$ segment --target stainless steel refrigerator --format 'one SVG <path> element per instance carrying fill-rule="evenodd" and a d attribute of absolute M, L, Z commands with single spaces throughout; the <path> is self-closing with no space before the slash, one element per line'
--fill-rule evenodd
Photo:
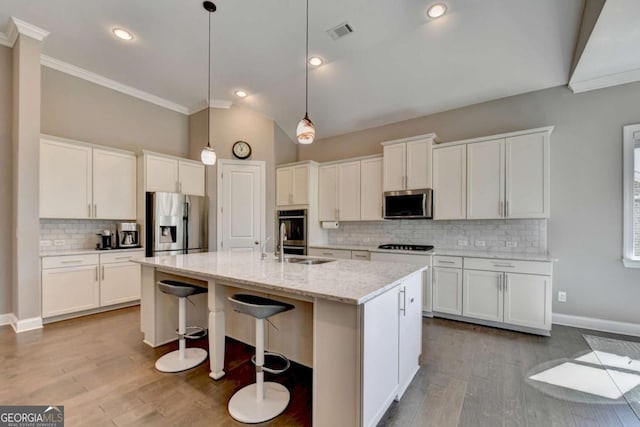
<path fill-rule="evenodd" d="M 146 192 L 145 248 L 146 256 L 172 255 L 203 252 L 207 252 L 208 248 L 208 201 L 207 197 L 192 196 L 176 193 Z"/>

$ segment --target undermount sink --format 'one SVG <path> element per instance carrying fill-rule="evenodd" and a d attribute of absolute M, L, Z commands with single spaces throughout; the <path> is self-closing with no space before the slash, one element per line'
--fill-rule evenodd
<path fill-rule="evenodd" d="M 302 264 L 309 265 L 313 265 L 322 264 L 334 261 L 336 260 L 330 259 L 308 258 L 300 258 L 292 257 L 290 258 L 285 258 L 285 262 L 290 263 Z"/>

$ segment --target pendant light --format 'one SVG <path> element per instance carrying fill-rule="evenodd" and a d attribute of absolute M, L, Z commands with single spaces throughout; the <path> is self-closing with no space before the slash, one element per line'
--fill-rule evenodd
<path fill-rule="evenodd" d="M 215 151 L 210 144 L 210 97 L 211 89 L 210 91 L 211 81 L 211 14 L 216 11 L 216 7 L 214 3 L 210 1 L 206 1 L 202 3 L 204 8 L 209 14 L 208 50 L 208 86 L 206 102 L 207 106 L 207 145 L 201 152 L 201 160 L 204 165 L 214 165 L 217 158 Z"/>
<path fill-rule="evenodd" d="M 306 45 L 305 68 L 305 117 L 297 124 L 296 134 L 299 144 L 309 144 L 313 143 L 315 136 L 315 128 L 308 116 L 308 79 L 309 57 L 309 0 L 306 0 Z"/>

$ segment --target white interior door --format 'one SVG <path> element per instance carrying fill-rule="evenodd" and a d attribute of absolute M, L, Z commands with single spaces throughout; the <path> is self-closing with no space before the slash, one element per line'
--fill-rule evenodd
<path fill-rule="evenodd" d="M 265 203 L 265 162 L 257 161 L 248 162 L 246 161 L 221 160 L 218 169 L 218 213 L 219 217 L 218 250 L 245 251 L 260 251 L 264 237 Z"/>

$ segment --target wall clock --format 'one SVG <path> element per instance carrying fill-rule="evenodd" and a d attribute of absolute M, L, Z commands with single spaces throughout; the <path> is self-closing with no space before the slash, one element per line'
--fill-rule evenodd
<path fill-rule="evenodd" d="M 232 152 L 235 157 L 239 159 L 246 159 L 250 156 L 252 152 L 251 147 L 247 142 L 243 141 L 239 141 L 235 142 L 232 148 Z"/>

